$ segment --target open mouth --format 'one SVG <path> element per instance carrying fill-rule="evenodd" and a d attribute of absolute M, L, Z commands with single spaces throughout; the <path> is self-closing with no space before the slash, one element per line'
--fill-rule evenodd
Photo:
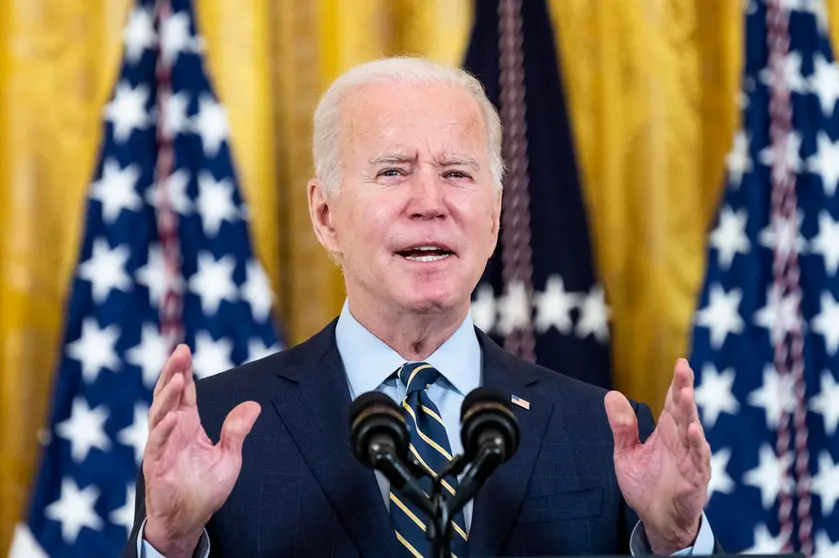
<path fill-rule="evenodd" d="M 434 245 L 422 246 L 414 247 L 397 252 L 399 255 L 408 260 L 416 262 L 433 262 L 442 260 L 454 255 L 452 252 L 442 247 Z"/>

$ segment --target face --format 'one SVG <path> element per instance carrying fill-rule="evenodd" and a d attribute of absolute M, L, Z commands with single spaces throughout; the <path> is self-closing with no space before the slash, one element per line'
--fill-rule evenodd
<path fill-rule="evenodd" d="M 364 85 L 342 99 L 339 132 L 341 171 L 340 191 L 329 198 L 318 181 L 309 182 L 310 213 L 320 242 L 340 258 L 351 305 L 372 305 L 393 312 L 464 311 L 468 308 L 471 294 L 493 252 L 497 238 L 501 198 L 493 189 L 483 117 L 476 101 L 460 87 L 438 84 L 418 86 L 389 82 Z"/>

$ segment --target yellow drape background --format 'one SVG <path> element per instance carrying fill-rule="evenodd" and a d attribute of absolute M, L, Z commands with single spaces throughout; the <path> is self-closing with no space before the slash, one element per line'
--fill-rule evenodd
<path fill-rule="evenodd" d="M 738 85 L 742 38 L 740 2 L 729 0 L 550 0 L 592 223 L 597 263 L 613 306 L 614 356 L 618 388 L 658 409 L 676 357 L 686 352 L 690 318 L 704 263 L 704 234 L 722 182 L 723 163 L 738 117 L 733 101 Z M 0 11 L 0 554 L 7 548 L 12 527 L 26 502 L 37 459 L 37 433 L 46 419 L 55 357 L 60 345 L 64 301 L 77 251 L 84 196 L 92 171 L 100 132 L 101 108 L 110 91 L 120 56 L 120 32 L 132 0 L 5 0 Z M 306 210 L 304 186 L 310 172 L 310 117 L 319 93 L 332 78 L 353 64 L 385 54 L 418 53 L 453 64 L 461 61 L 471 22 L 471 0 L 253 0 L 246 2 L 195 0 L 209 49 L 209 66 L 218 92 L 229 109 L 236 165 L 252 210 L 255 242 L 278 295 L 280 319 L 291 343 L 303 340 L 336 314 L 344 295 L 341 278 L 313 239 Z M 829 0 L 832 15 L 839 0 Z"/>

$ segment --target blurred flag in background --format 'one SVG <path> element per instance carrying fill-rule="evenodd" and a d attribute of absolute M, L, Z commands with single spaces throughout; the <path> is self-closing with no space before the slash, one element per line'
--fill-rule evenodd
<path fill-rule="evenodd" d="M 227 115 L 213 92 L 202 60 L 203 44 L 196 31 L 194 7 L 189 0 L 138 0 L 124 29 L 124 59 L 111 99 L 103 109 L 104 131 L 96 173 L 88 192 L 83 240 L 66 312 L 64 341 L 55 382 L 52 410 L 26 523 L 17 527 L 11 553 L 12 558 L 47 556 L 116 556 L 124 545 L 133 522 L 135 481 L 147 434 L 147 414 L 158 372 L 177 342 L 186 342 L 193 351 L 195 375 L 205 377 L 280 349 L 272 317 L 272 297 L 268 279 L 251 248 L 247 208 L 238 186 L 229 149 Z"/>

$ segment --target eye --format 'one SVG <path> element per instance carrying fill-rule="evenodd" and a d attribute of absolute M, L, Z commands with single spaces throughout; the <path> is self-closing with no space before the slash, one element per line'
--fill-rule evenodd
<path fill-rule="evenodd" d="M 397 168 L 390 168 L 380 171 L 377 175 L 377 177 L 390 177 L 403 176 L 405 173 L 403 169 Z"/>
<path fill-rule="evenodd" d="M 444 175 L 446 178 L 455 179 L 471 178 L 471 176 L 461 171 L 455 171 L 447 171 Z"/>

